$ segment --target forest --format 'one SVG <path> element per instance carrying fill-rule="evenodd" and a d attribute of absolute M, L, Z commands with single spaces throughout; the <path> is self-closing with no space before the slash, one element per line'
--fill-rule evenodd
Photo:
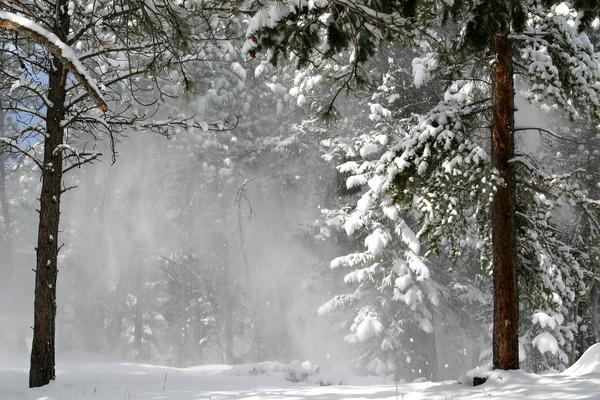
<path fill-rule="evenodd" d="M 0 0 L 0 400 L 398 399 L 600 399 L 600 1 L 589 0 Z"/>

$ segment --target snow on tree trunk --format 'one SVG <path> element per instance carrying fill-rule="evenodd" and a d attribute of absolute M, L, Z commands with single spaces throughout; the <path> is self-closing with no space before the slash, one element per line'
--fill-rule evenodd
<path fill-rule="evenodd" d="M 29 387 L 37 387 L 45 385 L 55 378 L 55 332 L 57 265 L 59 248 L 58 243 L 58 231 L 59 233 L 61 188 L 63 169 L 63 152 L 59 150 L 64 141 L 64 128 L 66 88 L 69 69 L 58 56 L 52 60 L 54 66 L 49 73 L 49 96 L 50 104 L 47 109 L 46 122 L 46 138 L 44 142 L 44 156 L 42 172 L 42 187 L 40 202 L 34 304 L 34 326 L 30 365 Z M 69 15 L 64 11 L 60 16 L 60 24 L 58 28 L 63 32 L 69 32 Z"/>
<path fill-rule="evenodd" d="M 494 35 L 491 40 L 491 47 L 496 56 L 492 71 L 492 101 L 493 105 L 492 126 L 492 163 L 505 183 L 498 187 L 492 206 L 492 232 L 494 299 L 493 354 L 493 367 L 500 369 L 519 369 L 518 344 L 518 319 L 519 315 L 515 215 L 515 188 L 514 175 L 510 162 L 514 155 L 514 109 L 512 52 L 510 40 L 506 36 Z"/>

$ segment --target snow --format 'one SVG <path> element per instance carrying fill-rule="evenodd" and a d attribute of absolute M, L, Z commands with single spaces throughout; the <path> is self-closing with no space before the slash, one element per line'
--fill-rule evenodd
<path fill-rule="evenodd" d="M 300 362 L 294 361 L 288 364 L 274 361 L 266 361 L 264 362 L 236 365 L 228 369 L 223 370 L 222 375 L 239 376 L 247 376 L 268 375 L 281 377 L 290 382 L 302 382 L 317 383 L 322 382 L 322 378 L 319 374 L 319 366 L 313 364 L 309 361 Z"/>
<path fill-rule="evenodd" d="M 548 328 L 552 330 L 557 326 L 557 322 L 554 317 L 540 311 L 533 314 L 532 319 L 532 324 L 539 324 L 542 329 Z M 562 318 L 558 323 L 558 324 L 562 323 Z M 562 317 L 562 314 L 557 314 L 561 317 Z"/>
<path fill-rule="evenodd" d="M 392 115 L 391 111 L 381 106 L 380 104 L 375 103 L 370 105 L 370 113 L 369 117 L 371 121 L 376 122 L 383 120 L 387 120 L 391 119 Z"/>
<path fill-rule="evenodd" d="M 361 283 L 367 280 L 373 280 L 372 276 L 379 270 L 380 263 L 375 263 L 369 267 L 355 270 L 347 274 L 344 278 L 344 282 L 347 284 L 357 283 Z"/>
<path fill-rule="evenodd" d="M 0 400 L 107 400 L 124 399 L 147 400 L 218 400 L 233 399 L 248 400 L 269 399 L 359 400 L 370 399 L 393 400 L 400 398 L 404 400 L 441 400 L 445 399 L 462 400 L 519 400 L 523 399 L 544 400 L 554 398 L 564 400 L 588 400 L 597 399 L 600 392 L 600 371 L 598 367 L 600 348 L 598 344 L 589 349 L 574 366 L 562 374 L 537 376 L 520 371 L 481 371 L 489 378 L 485 384 L 474 387 L 454 381 L 399 384 L 397 388 L 391 380 L 351 376 L 347 374 L 330 376 L 313 365 L 298 362 L 290 364 L 272 363 L 261 363 L 234 367 L 226 365 L 210 365 L 182 368 L 130 363 L 113 363 L 59 364 L 56 381 L 45 387 L 36 389 L 27 389 L 27 369 L 11 368 L 0 370 Z M 289 378 L 303 378 L 306 371 L 306 381 L 290 382 Z"/>
<path fill-rule="evenodd" d="M 477 377 L 482 378 L 488 378 L 490 373 L 490 369 L 486 367 L 477 367 L 470 370 L 465 373 L 465 374 L 458 378 L 458 383 L 465 385 L 471 385 L 472 387 L 473 382 L 473 378 Z"/>
<path fill-rule="evenodd" d="M 370 234 L 365 238 L 365 245 L 370 253 L 376 255 L 381 253 L 391 240 L 390 234 L 386 231 L 380 228 L 378 228 Z"/>
<path fill-rule="evenodd" d="M 356 334 L 358 338 L 362 343 L 374 337 L 381 335 L 383 331 L 383 326 L 379 320 L 374 317 L 366 317 L 358 326 L 356 329 Z"/>
<path fill-rule="evenodd" d="M 52 45 L 59 49 L 61 56 L 69 62 L 75 70 L 73 73 L 79 75 L 78 79 L 86 81 L 83 82 L 97 97 L 103 104 L 98 106 L 106 113 L 106 104 L 98 87 L 95 80 L 88 74 L 86 69 L 74 52 L 72 48 L 63 42 L 53 33 L 47 30 L 37 23 L 29 19 L 19 15 L 7 12 L 0 11 L 0 19 L 9 21 L 43 37 Z"/>
<path fill-rule="evenodd" d="M 543 332 L 538 335 L 532 340 L 532 344 L 543 354 L 547 352 L 551 353 L 553 355 L 557 355 L 559 348 L 558 343 L 555 337 L 551 333 L 547 332 Z"/>
<path fill-rule="evenodd" d="M 405 270 L 403 275 L 402 275 L 397 278 L 396 279 L 394 283 L 396 288 L 397 288 L 401 291 L 405 291 L 413 282 L 412 277 L 409 271 Z"/>
<path fill-rule="evenodd" d="M 344 224 L 344 228 L 345 230 L 347 235 L 350 236 L 358 229 L 362 226 L 362 222 L 359 216 L 355 213 L 354 213 L 346 220 Z"/>
<path fill-rule="evenodd" d="M 233 62 L 231 66 L 232 71 L 239 76 L 242 81 L 246 80 L 247 75 L 246 71 L 239 62 Z"/>
<path fill-rule="evenodd" d="M 402 241 L 408 246 L 410 250 L 416 254 L 420 253 L 420 244 L 416 235 L 412 229 L 407 225 L 405 221 L 401 219 L 396 226 L 396 233 L 400 236 Z"/>
<path fill-rule="evenodd" d="M 434 329 L 432 324 L 430 320 L 424 318 L 419 321 L 419 328 L 426 333 L 430 334 L 433 333 Z"/>
<path fill-rule="evenodd" d="M 556 6 L 555 11 L 556 15 L 566 16 L 570 16 L 570 9 L 568 4 L 564 2 L 562 2 Z"/>
<path fill-rule="evenodd" d="M 423 281 L 429 279 L 430 275 L 429 269 L 427 267 L 421 260 L 418 256 L 413 253 L 409 251 L 406 251 L 405 254 L 408 264 L 409 268 L 414 272 L 417 277 L 417 281 Z"/>
<path fill-rule="evenodd" d="M 600 343 L 596 343 L 589 348 L 587 350 L 574 364 L 563 372 L 564 375 L 577 376 L 581 376 L 591 374 L 600 374 Z"/>
<path fill-rule="evenodd" d="M 249 22 L 246 36 L 251 37 L 255 32 L 264 27 L 268 27 L 272 28 L 276 26 L 278 22 L 287 17 L 290 13 L 294 12 L 294 6 L 293 1 L 289 4 L 274 2 L 259 9 Z"/>
<path fill-rule="evenodd" d="M 367 143 L 363 145 L 359 151 L 359 152 L 362 157 L 366 157 L 379 152 L 381 147 L 374 143 Z"/>
<path fill-rule="evenodd" d="M 346 173 L 350 172 L 355 173 L 358 171 L 359 165 L 357 162 L 353 161 L 348 161 L 338 166 L 337 168 L 340 173 Z"/>
<path fill-rule="evenodd" d="M 346 186 L 348 189 L 352 189 L 352 188 L 361 186 L 367 183 L 367 176 L 365 175 L 355 175 L 347 178 L 346 182 Z"/>
<path fill-rule="evenodd" d="M 272 92 L 273 94 L 280 95 L 285 95 L 288 91 L 288 89 L 284 86 L 278 83 L 266 83 L 266 84 Z"/>
<path fill-rule="evenodd" d="M 417 87 L 419 87 L 426 83 L 430 78 L 430 69 L 435 68 L 435 61 L 431 55 L 427 55 L 422 58 L 415 57 L 412 62 L 412 66 L 413 84 Z"/>

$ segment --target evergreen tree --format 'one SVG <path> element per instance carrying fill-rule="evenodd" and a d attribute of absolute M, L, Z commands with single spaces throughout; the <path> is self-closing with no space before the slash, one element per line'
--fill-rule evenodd
<path fill-rule="evenodd" d="M 159 120 L 154 118 L 165 96 L 175 96 L 190 83 L 186 76 L 189 66 L 203 60 L 194 56 L 211 36 L 211 21 L 201 14 L 201 6 L 212 8 L 207 2 L 201 5 L 173 4 L 168 1 L 131 1 L 125 7 L 113 2 L 77 2 L 62 0 L 44 2 L 17 0 L 0 4 L 1 54 L 4 66 L 0 72 L 2 82 L 12 81 L 11 90 L 2 92 L 2 104 L 6 117 L 15 121 L 11 134 L 2 136 L 2 144 L 31 159 L 39 168 L 42 178 L 38 229 L 34 318 L 34 334 L 31 357 L 30 387 L 43 386 L 54 378 L 55 350 L 56 283 L 58 271 L 60 204 L 61 196 L 66 190 L 62 178 L 67 172 L 98 159 L 102 155 L 84 145 L 87 141 L 81 138 L 83 133 L 91 134 L 92 139 L 105 134 L 113 145 L 126 128 L 141 127 L 163 134 L 176 127 L 198 128 L 209 125 L 192 117 L 178 115 Z M 43 154 L 39 155 L 31 149 L 33 143 L 43 143 Z M 166 76 L 158 76 L 160 71 L 171 71 Z M 195 30 L 200 27 L 200 36 Z"/>
<path fill-rule="evenodd" d="M 599 115 L 598 56 L 584 31 L 596 6 L 586 8 L 582 19 L 568 2 L 499 0 L 495 1 L 433 1 L 389 2 L 337 1 L 331 0 L 298 5 L 294 2 L 272 2 L 258 7 L 248 30 L 246 48 L 251 56 L 266 49 L 273 63 L 283 54 L 290 54 L 299 67 L 319 68 L 332 61 L 342 65 L 332 77 L 340 89 L 354 89 L 369 81 L 368 74 L 362 66 L 372 57 L 381 42 L 400 42 L 428 53 L 413 64 L 416 86 L 426 84 L 427 77 L 446 81 L 443 99 L 429 111 L 392 122 L 390 143 L 384 145 L 379 158 L 363 157 L 364 162 L 355 166 L 356 181 L 369 186 L 345 222 L 349 234 L 361 228 L 369 232 L 366 253 L 345 259 L 350 267 L 370 262 L 391 242 L 392 234 L 373 224 L 380 212 L 395 222 L 399 238 L 406 237 L 405 221 L 387 210 L 399 206 L 406 210 L 417 209 L 418 235 L 433 252 L 448 249 L 455 255 L 460 255 L 462 238 L 476 231 L 484 249 L 489 249 L 494 279 L 494 311 L 493 364 L 496 369 L 519 368 L 519 320 L 518 273 L 525 281 L 545 281 L 543 303 L 559 309 L 574 297 L 568 291 L 579 292 L 580 264 L 573 263 L 575 244 L 556 245 L 569 238 L 558 238 L 545 228 L 560 223 L 554 217 L 546 218 L 542 226 L 533 215 L 541 215 L 520 202 L 528 192 L 551 211 L 557 203 L 569 197 L 573 207 L 581 209 L 594 232 L 597 206 L 572 184 L 566 184 L 567 176 L 548 176 L 527 162 L 527 155 L 514 157 L 514 75 L 525 84 L 530 101 L 543 102 L 564 110 L 574 119 L 596 121 Z M 519 248 L 527 242 L 524 234 L 528 227 L 536 233 L 536 255 L 526 254 Z M 549 333 L 532 339 L 537 344 L 551 342 L 550 346 L 538 346 L 543 352 L 556 349 Z M 561 269 L 559 286 L 546 281 L 547 272 L 555 273 Z M 389 269 L 397 277 L 405 276 L 400 267 Z M 351 48 L 351 56 L 344 60 L 339 51 Z M 489 133 L 487 141 L 478 138 L 487 128 Z M 380 114 L 386 115 L 386 108 L 375 107 Z M 399 291 L 406 296 L 408 287 L 400 287 Z M 330 112 L 335 109 L 330 103 L 324 110 Z M 543 196 L 553 192 L 552 201 Z M 552 255 L 550 264 L 543 254 Z M 583 8 L 590 2 L 577 2 Z M 532 178 L 537 185 L 526 185 Z"/>

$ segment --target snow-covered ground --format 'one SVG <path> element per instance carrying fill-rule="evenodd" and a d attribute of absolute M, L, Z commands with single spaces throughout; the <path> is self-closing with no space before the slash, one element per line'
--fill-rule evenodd
<path fill-rule="evenodd" d="M 264 363 L 242 366 L 211 365 L 188 368 L 179 368 L 127 363 L 73 364 L 61 366 L 58 370 L 57 380 L 47 387 L 36 389 L 27 389 L 27 371 L 22 369 L 0 369 L 0 399 L 5 400 L 179 400 L 268 399 L 308 400 L 319 399 L 343 400 L 383 399 L 396 400 L 440 400 L 479 399 L 508 400 L 527 399 L 600 400 L 600 344 L 596 344 L 575 364 L 562 374 L 538 376 L 518 371 L 497 371 L 490 374 L 488 382 L 480 386 L 474 387 L 450 381 L 433 383 L 429 382 L 401 384 L 397 388 L 393 383 L 376 378 L 343 378 L 335 377 L 315 372 L 314 367 L 297 365 L 292 367 L 277 363 Z"/>

